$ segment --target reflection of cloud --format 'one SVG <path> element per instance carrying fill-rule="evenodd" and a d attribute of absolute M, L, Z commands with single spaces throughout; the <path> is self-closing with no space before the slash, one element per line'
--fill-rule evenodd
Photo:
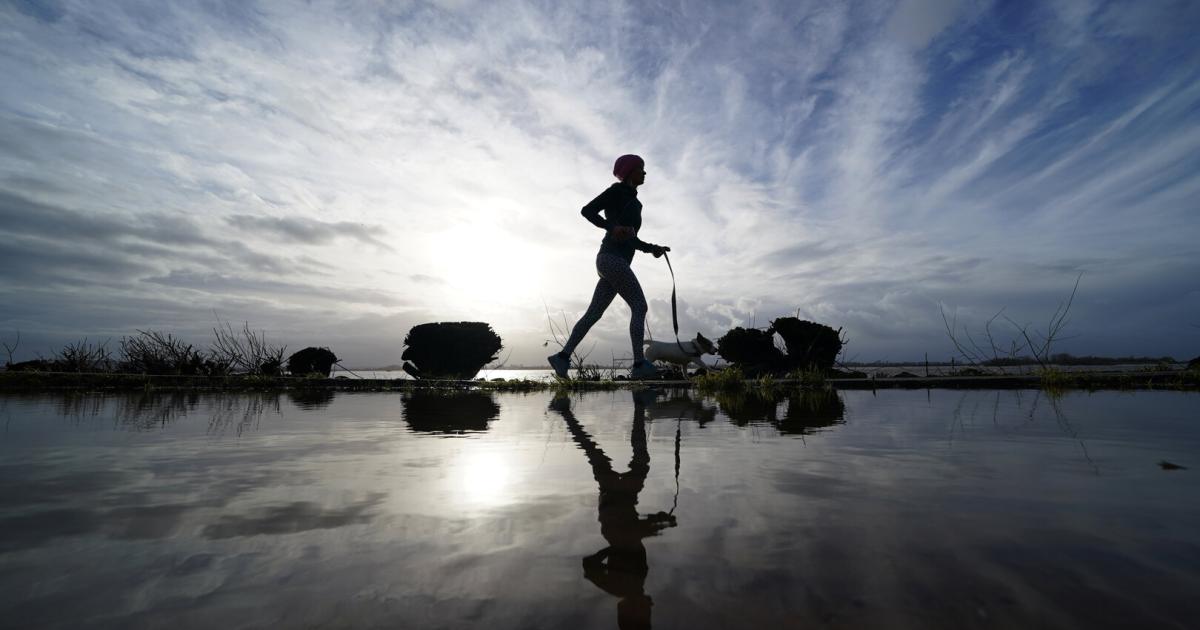
<path fill-rule="evenodd" d="M 72 508 L 53 509 L 18 515 L 0 519 L 0 552 L 8 552 L 42 546 L 56 539 L 64 537 L 97 534 L 106 534 L 109 538 L 135 540 L 165 538 L 176 531 L 184 515 L 196 507 L 182 504 L 166 504 L 162 505 L 122 507 L 106 511 Z"/>
<path fill-rule="evenodd" d="M 247 516 L 237 515 L 224 515 L 215 523 L 204 528 L 203 535 L 211 540 L 246 536 L 287 534 L 320 529 L 333 529 L 345 526 L 368 523 L 378 515 L 371 510 L 383 503 L 386 493 L 371 493 L 367 498 L 339 509 L 327 509 L 313 502 L 301 501 L 262 508 Z"/>
<path fill-rule="evenodd" d="M 0 552 L 9 552 L 42 546 L 59 537 L 90 534 L 99 530 L 103 522 L 102 515 L 92 510 L 65 508 L 42 511 L 0 519 Z"/>
<path fill-rule="evenodd" d="M 210 553 L 202 553 L 189 556 L 182 561 L 171 568 L 168 574 L 169 577 L 183 577 L 207 571 L 212 565 L 217 556 Z"/>
<path fill-rule="evenodd" d="M 130 475 L 124 472 L 109 470 L 98 470 L 83 472 L 67 472 L 51 477 L 45 477 L 33 474 L 37 469 L 29 466 L 15 465 L 2 465 L 0 469 L 0 508 L 12 508 L 45 503 L 64 503 L 91 496 L 95 496 L 112 488 L 118 487 L 130 481 Z"/>
<path fill-rule="evenodd" d="M 167 537 L 175 532 L 183 516 L 195 507 L 187 505 L 170 504 L 163 505 L 124 507 L 111 510 L 104 514 L 104 528 L 109 531 L 111 537 L 119 539 L 155 539 Z"/>

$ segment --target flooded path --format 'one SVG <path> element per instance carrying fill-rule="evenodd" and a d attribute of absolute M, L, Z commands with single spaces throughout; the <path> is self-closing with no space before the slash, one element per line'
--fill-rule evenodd
<path fill-rule="evenodd" d="M 1038 391 L 860 391 L 712 398 L 682 391 L 644 390 L 573 395 L 462 393 L 145 394 L 0 397 L 0 627 L 225 628 L 290 627 L 526 628 L 937 627 L 1186 627 L 1200 617 L 1200 395 L 1186 392 L 1072 392 L 1053 399 Z"/>

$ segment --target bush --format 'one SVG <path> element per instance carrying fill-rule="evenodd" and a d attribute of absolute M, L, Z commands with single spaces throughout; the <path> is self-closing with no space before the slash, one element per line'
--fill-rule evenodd
<path fill-rule="evenodd" d="M 340 359 L 326 347 L 308 347 L 295 353 L 288 358 L 287 365 L 288 372 L 293 375 L 301 376 L 313 373 L 317 373 L 328 377 L 334 364 Z"/>
<path fill-rule="evenodd" d="M 122 338 L 120 344 L 123 357 L 120 366 L 122 372 L 156 375 L 196 375 L 225 373 L 226 369 L 207 359 L 201 351 L 169 334 L 153 331 L 145 331 L 139 330 L 136 336 Z"/>
<path fill-rule="evenodd" d="M 731 330 L 718 340 L 718 354 L 727 361 L 751 376 L 780 370 L 785 364 L 785 355 L 775 346 L 774 329 L 763 330 L 739 328 Z"/>
<path fill-rule="evenodd" d="M 482 322 L 443 322 L 421 324 L 413 327 L 405 337 L 404 343 L 407 347 L 402 355 L 404 371 L 417 378 L 471 379 L 487 364 L 497 359 L 502 345 L 501 338 L 494 332 L 489 324 Z"/>
<path fill-rule="evenodd" d="M 230 371 L 261 376 L 278 376 L 282 370 L 286 346 L 274 346 L 267 341 L 265 332 L 254 333 L 246 322 L 240 331 L 235 331 L 229 323 L 219 321 L 218 325 L 213 329 L 214 340 L 209 352 L 212 362 Z"/>
<path fill-rule="evenodd" d="M 745 376 L 739 367 L 729 367 L 718 371 L 710 371 L 697 377 L 693 381 L 698 390 L 703 392 L 740 391 L 746 389 Z"/>
<path fill-rule="evenodd" d="M 15 363 L 8 363 L 7 370 L 15 372 L 30 372 L 53 371 L 57 371 L 53 361 L 44 359 L 35 359 L 33 360 L 23 361 Z"/>
<path fill-rule="evenodd" d="M 782 317 L 773 321 L 770 329 L 779 334 L 785 342 L 787 349 L 786 363 L 789 369 L 826 372 L 830 370 L 842 348 L 842 342 L 839 331 L 825 325 L 792 317 Z"/>
<path fill-rule="evenodd" d="M 731 330 L 718 340 L 718 354 L 727 361 L 740 368 L 748 375 L 753 377 L 765 374 L 781 374 L 798 371 L 826 373 L 830 371 L 843 345 L 839 331 L 825 325 L 792 317 L 782 317 L 774 320 L 766 330 L 737 328 Z M 786 355 L 776 344 L 777 333 L 787 349 Z"/>
<path fill-rule="evenodd" d="M 68 344 L 61 349 L 51 363 L 53 371 L 85 373 L 83 372 L 104 372 L 111 371 L 114 364 L 106 342 L 96 345 L 89 343 L 85 338 L 79 342 Z"/>

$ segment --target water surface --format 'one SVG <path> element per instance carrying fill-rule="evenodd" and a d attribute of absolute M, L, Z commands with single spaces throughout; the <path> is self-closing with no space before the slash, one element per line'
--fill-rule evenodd
<path fill-rule="evenodd" d="M 900 627 L 1188 627 L 1200 618 L 1200 429 L 1195 420 L 1200 395 L 1180 392 L 1070 393 L 1052 400 L 1035 391 L 880 391 L 713 399 L 678 391 L 594 392 L 561 399 L 549 393 L 432 395 L 419 393 L 165 394 L 0 397 L 0 625 L 8 627 L 247 627 L 557 628 Z M 1161 461 L 1189 467 L 1164 471 Z"/>

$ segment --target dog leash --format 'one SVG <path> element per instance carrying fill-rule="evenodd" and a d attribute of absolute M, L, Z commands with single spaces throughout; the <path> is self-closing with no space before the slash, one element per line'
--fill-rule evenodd
<path fill-rule="evenodd" d="M 664 250 L 663 255 L 669 268 L 672 279 L 672 288 L 671 301 L 673 329 L 679 349 L 687 356 L 692 355 L 682 345 L 678 336 L 679 327 L 677 315 L 676 290 L 675 277 L 668 253 Z"/>

